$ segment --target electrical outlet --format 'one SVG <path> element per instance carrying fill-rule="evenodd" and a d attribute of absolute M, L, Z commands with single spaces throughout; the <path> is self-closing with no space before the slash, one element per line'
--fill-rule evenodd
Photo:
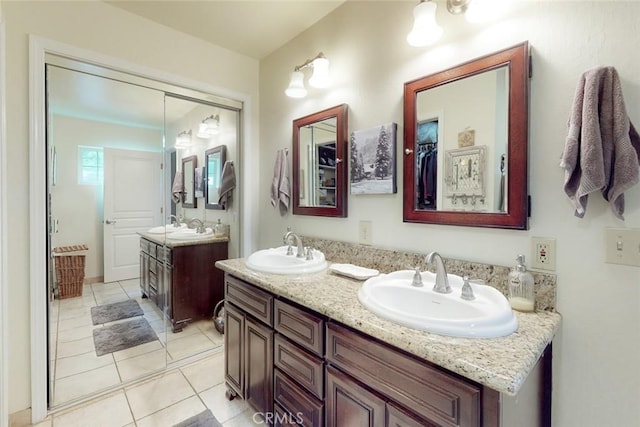
<path fill-rule="evenodd" d="M 640 229 L 627 229 L 607 228 L 605 231 L 605 261 L 608 263 L 620 264 L 634 266 L 640 266 Z"/>
<path fill-rule="evenodd" d="M 550 270 L 555 270 L 556 246 L 556 242 L 554 238 L 532 237 L 532 267 L 537 269 Z"/>
<path fill-rule="evenodd" d="M 361 244 L 370 245 L 372 244 L 372 221 L 359 221 L 359 241 Z"/>

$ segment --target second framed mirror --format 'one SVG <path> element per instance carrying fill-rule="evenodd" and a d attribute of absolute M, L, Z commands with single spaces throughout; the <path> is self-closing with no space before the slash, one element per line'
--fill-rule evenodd
<path fill-rule="evenodd" d="M 405 222 L 413 222 L 499 228 L 526 229 L 528 225 L 527 153 L 529 48 L 527 42 L 484 56 L 452 68 L 406 83 L 404 97 L 404 177 L 403 218 Z"/>
<path fill-rule="evenodd" d="M 197 166 L 197 155 L 182 158 L 183 186 L 184 192 L 182 206 L 186 208 L 197 208 L 197 200 L 195 196 L 195 170 Z"/>
<path fill-rule="evenodd" d="M 219 202 L 219 191 L 222 174 L 222 170 L 226 160 L 226 146 L 221 145 L 205 151 L 205 183 L 204 187 L 205 205 L 205 209 L 225 209 Z"/>
<path fill-rule="evenodd" d="M 345 103 L 295 120 L 293 124 L 293 157 L 292 161 L 293 177 L 293 213 L 299 215 L 308 215 L 342 217 L 347 217 L 347 160 L 348 108 Z"/>

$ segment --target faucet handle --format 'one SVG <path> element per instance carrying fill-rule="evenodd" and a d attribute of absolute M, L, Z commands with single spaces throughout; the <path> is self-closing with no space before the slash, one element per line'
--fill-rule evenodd
<path fill-rule="evenodd" d="M 422 287 L 423 285 L 421 274 L 419 267 L 414 267 L 415 271 L 411 285 L 415 287 Z"/>
<path fill-rule="evenodd" d="M 309 247 L 306 247 L 305 250 L 305 259 L 308 260 L 313 260 L 313 248 Z"/>
<path fill-rule="evenodd" d="M 463 285 L 461 293 L 461 298 L 465 300 L 470 301 L 475 299 L 475 294 L 474 296 L 473 290 L 469 282 L 469 277 L 467 276 L 463 276 Z"/>
<path fill-rule="evenodd" d="M 288 243 L 288 245 L 286 253 L 287 256 L 291 256 L 293 255 L 293 251 L 291 243 Z"/>

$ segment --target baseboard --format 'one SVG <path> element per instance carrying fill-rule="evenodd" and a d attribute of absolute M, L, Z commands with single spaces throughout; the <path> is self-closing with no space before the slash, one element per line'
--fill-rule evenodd
<path fill-rule="evenodd" d="M 104 277 L 102 276 L 98 276 L 96 277 L 86 278 L 85 276 L 83 284 L 87 284 L 100 283 L 104 281 Z"/>
<path fill-rule="evenodd" d="M 31 410 L 32 409 L 28 408 L 11 414 L 9 414 L 9 427 L 27 427 L 32 425 L 31 420 Z"/>

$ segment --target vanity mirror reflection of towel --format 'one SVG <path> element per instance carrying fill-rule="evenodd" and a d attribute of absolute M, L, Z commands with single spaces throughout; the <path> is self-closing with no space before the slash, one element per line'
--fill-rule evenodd
<path fill-rule="evenodd" d="M 224 165 L 222 172 L 222 176 L 221 183 L 219 191 L 219 198 L 218 202 L 222 209 L 227 209 L 231 206 L 233 191 L 236 185 L 235 168 L 233 161 L 227 161 Z"/>

